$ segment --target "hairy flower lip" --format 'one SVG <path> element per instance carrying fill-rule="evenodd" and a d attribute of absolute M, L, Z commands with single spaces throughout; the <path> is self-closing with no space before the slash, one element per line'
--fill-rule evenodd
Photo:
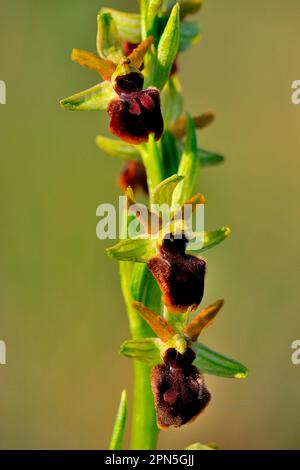
<path fill-rule="evenodd" d="M 160 105 L 160 93 L 154 86 L 147 89 L 129 94 L 123 94 L 109 103 L 107 111 L 111 118 L 109 127 L 110 132 L 128 143 L 137 144 L 147 142 L 151 133 L 153 133 L 156 140 L 159 140 L 162 134 L 164 125 Z"/>
<path fill-rule="evenodd" d="M 192 421 L 205 409 L 211 399 L 211 395 L 207 389 L 202 375 L 192 363 L 195 357 L 194 353 L 189 347 L 184 354 L 180 354 L 176 349 L 172 348 L 165 351 L 164 358 L 164 364 L 155 366 L 152 370 L 151 380 L 154 397 L 157 416 L 157 423 L 159 428 L 166 429 L 172 426 L 179 427 Z"/>
<path fill-rule="evenodd" d="M 185 251 L 187 240 L 184 235 L 182 239 L 167 238 L 166 235 L 159 247 L 159 251 L 158 255 L 151 258 L 147 263 L 148 267 L 157 281 L 163 296 L 163 302 L 170 311 L 174 313 L 185 313 L 188 309 L 195 310 L 201 302 L 204 291 L 204 280 L 206 268 L 206 262 L 202 259 L 186 254 Z"/>

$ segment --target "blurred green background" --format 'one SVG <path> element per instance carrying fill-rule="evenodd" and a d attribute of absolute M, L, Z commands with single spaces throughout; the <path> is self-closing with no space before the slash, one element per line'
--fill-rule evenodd
<path fill-rule="evenodd" d="M 97 76 L 71 62 L 68 57 L 73 46 L 94 51 L 97 11 L 103 5 L 135 11 L 137 1 L 67 0 L 0 0 L 0 78 L 7 83 L 7 106 L 0 106 L 0 191 L 1 213 L 0 256 L 0 336 L 7 344 L 7 366 L 0 366 L 0 447 L 4 448 L 106 448 L 120 392 L 124 386 L 131 392 L 132 380 L 131 361 L 118 356 L 118 346 L 129 334 L 120 290 L 117 264 L 106 256 L 105 249 L 110 243 L 96 240 L 96 206 L 103 202 L 116 203 L 119 192 L 115 182 L 121 163 L 102 154 L 94 144 L 95 135 L 106 132 L 108 119 L 105 113 L 70 113 L 59 108 L 58 99 L 97 83 Z M 203 339 L 206 344 L 247 364 L 250 370 L 250 377 L 244 381 L 206 377 L 213 399 L 204 414 L 192 424 L 180 429 L 160 433 L 159 448 L 180 448 L 193 442 L 216 442 L 223 448 L 300 448 L 300 368 L 291 364 L 291 342 L 300 338 L 299 291 L 300 106 L 291 105 L 291 82 L 300 78 L 299 53 L 299 0 L 263 0 L 208 0 L 199 16 L 203 30 L 203 42 L 180 58 L 180 75 L 185 91 L 186 109 L 193 114 L 213 109 L 217 115 L 216 124 L 199 134 L 201 145 L 227 155 L 226 165 L 202 170 L 198 188 L 207 196 L 206 227 L 212 229 L 225 225 L 232 227 L 232 237 L 206 255 L 208 270 L 204 304 L 224 296 L 226 305 L 213 327 L 204 333 Z"/>

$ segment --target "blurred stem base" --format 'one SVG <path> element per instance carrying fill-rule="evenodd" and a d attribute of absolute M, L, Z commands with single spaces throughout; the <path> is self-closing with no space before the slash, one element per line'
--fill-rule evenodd
<path fill-rule="evenodd" d="M 150 377 L 151 371 L 151 367 L 138 361 L 134 361 L 134 386 L 133 407 L 131 435 L 131 450 L 154 450 L 157 446 L 158 433 L 159 431 L 156 424 L 156 416 L 154 404 L 154 400 L 151 388 Z"/>

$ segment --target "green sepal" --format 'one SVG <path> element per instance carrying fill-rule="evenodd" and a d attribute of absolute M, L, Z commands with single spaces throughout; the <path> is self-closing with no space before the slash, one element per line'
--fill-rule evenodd
<path fill-rule="evenodd" d="M 110 13 L 114 20 L 117 26 L 119 37 L 122 41 L 129 41 L 132 43 L 136 44 L 140 43 L 142 39 L 141 34 L 141 18 L 140 14 L 130 13 L 116 10 L 112 8 L 103 8 L 99 11 L 105 13 Z"/>
<path fill-rule="evenodd" d="M 192 348 L 196 354 L 196 358 L 193 364 L 203 373 L 218 376 L 229 378 L 240 378 L 238 379 L 246 378 L 248 374 L 247 368 L 242 364 L 233 359 L 227 357 L 209 348 L 201 343 L 193 343 Z"/>
<path fill-rule="evenodd" d="M 97 49 L 99 56 L 105 59 L 108 59 L 117 64 L 123 56 L 123 52 L 117 26 L 111 14 L 107 12 L 100 11 L 97 20 L 98 27 L 97 34 Z"/>
<path fill-rule="evenodd" d="M 175 174 L 163 180 L 155 189 L 154 189 L 152 197 L 152 204 L 156 204 L 160 205 L 162 204 L 166 204 L 170 206 L 172 202 L 172 196 L 175 189 L 178 184 L 183 178 L 184 177 L 179 175 Z"/>
<path fill-rule="evenodd" d="M 138 360 L 150 366 L 154 366 L 157 364 L 162 363 L 162 360 L 160 352 L 163 344 L 159 338 L 144 338 L 146 339 L 134 340 L 128 340 L 124 342 L 121 346 L 120 350 L 120 354 L 126 357 Z"/>
<path fill-rule="evenodd" d="M 125 429 L 127 417 L 127 395 L 126 390 L 122 390 L 121 396 L 117 413 L 114 424 L 113 432 L 109 446 L 109 450 L 122 450 L 123 442 L 125 433 Z"/>
<path fill-rule="evenodd" d="M 193 363 L 202 373 L 228 378 L 236 378 L 240 379 L 248 377 L 248 370 L 244 365 L 237 361 L 227 357 L 209 348 L 201 343 L 192 343 L 186 342 L 184 338 L 180 335 L 175 335 L 174 338 L 166 343 L 157 338 L 146 338 L 138 340 L 127 340 L 121 345 L 120 354 L 129 358 L 135 359 L 145 363 L 152 367 L 163 362 L 162 357 L 166 349 L 176 348 L 182 355 L 187 347 L 191 347 L 197 355 Z"/>
<path fill-rule="evenodd" d="M 165 128 L 168 128 L 179 118 L 183 111 L 183 99 L 181 86 L 178 77 L 174 75 L 169 78 L 161 94 L 162 111 L 163 115 Z"/>
<path fill-rule="evenodd" d="M 88 110 L 105 110 L 110 102 L 116 95 L 112 87 L 110 82 L 105 81 L 93 87 L 73 95 L 60 101 L 60 105 L 64 108 L 70 110 L 77 110 L 81 111 Z"/>
<path fill-rule="evenodd" d="M 141 157 L 140 153 L 135 146 L 124 142 L 124 141 L 113 139 L 100 135 L 96 136 L 96 145 L 104 152 L 110 156 L 121 159 L 128 160 L 140 161 Z"/>
<path fill-rule="evenodd" d="M 180 38 L 180 15 L 179 6 L 177 3 L 173 8 L 157 47 L 157 54 L 152 56 L 152 60 L 150 73 L 147 78 L 145 86 L 155 86 L 161 90 L 162 90 L 170 74 L 171 69 L 178 53 Z"/>
<path fill-rule="evenodd" d="M 199 243 L 193 242 L 188 243 L 186 251 L 190 254 L 195 255 L 199 255 L 211 248 L 217 245 L 227 238 L 230 234 L 230 227 L 223 227 L 214 231 L 207 231 L 203 233 L 194 233 L 194 238 L 199 239 Z"/>
<path fill-rule="evenodd" d="M 188 200 L 189 200 L 193 193 L 195 184 L 197 179 L 199 167 L 198 154 L 196 130 L 194 123 L 191 117 L 187 113 L 187 129 L 186 140 L 184 150 L 179 166 L 178 170 L 178 174 L 184 176 L 184 179 L 178 185 L 174 191 L 173 196 L 172 205 L 176 206 L 177 204 L 181 206 Z"/>
<path fill-rule="evenodd" d="M 199 162 L 201 166 L 213 166 L 221 163 L 224 162 L 225 157 L 222 155 L 218 154 L 215 152 L 203 149 L 204 148 L 199 148 L 198 151 Z"/>
<path fill-rule="evenodd" d="M 120 261 L 130 261 L 140 263 L 144 263 L 148 261 L 151 257 L 155 256 L 156 252 L 156 244 L 155 240 L 148 238 L 132 238 L 130 239 L 122 240 L 115 245 L 106 249 L 107 253 L 110 257 L 112 257 Z"/>

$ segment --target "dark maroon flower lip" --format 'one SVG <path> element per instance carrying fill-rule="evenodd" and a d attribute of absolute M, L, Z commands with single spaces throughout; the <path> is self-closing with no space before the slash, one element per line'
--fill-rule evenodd
<path fill-rule="evenodd" d="M 150 270 L 157 281 L 163 296 L 163 302 L 168 309 L 174 313 L 185 313 L 188 309 L 195 310 L 198 306 L 203 298 L 204 288 L 204 282 L 206 267 L 206 262 L 202 259 L 186 254 L 185 252 L 187 240 L 184 236 L 180 239 L 176 239 L 166 236 L 162 242 L 158 255 L 150 259 L 147 264 Z"/>
<path fill-rule="evenodd" d="M 134 144 L 139 144 L 148 141 L 150 134 L 154 134 L 155 139 L 159 140 L 163 131 L 163 121 L 160 104 L 160 93 L 156 88 L 152 87 L 138 92 L 122 93 L 119 98 L 112 100 L 109 104 L 108 109 L 108 113 L 111 119 L 109 128 L 112 133 L 126 142 Z"/>
<path fill-rule="evenodd" d="M 195 355 L 191 348 L 188 348 L 184 354 L 181 354 L 172 347 L 165 352 L 163 365 L 158 365 L 153 368 L 151 380 L 153 393 L 154 395 L 158 426 L 163 429 L 173 426 L 178 427 L 192 421 L 203 411 L 210 401 L 211 396 L 205 385 L 203 377 L 196 367 L 192 365 Z"/>

